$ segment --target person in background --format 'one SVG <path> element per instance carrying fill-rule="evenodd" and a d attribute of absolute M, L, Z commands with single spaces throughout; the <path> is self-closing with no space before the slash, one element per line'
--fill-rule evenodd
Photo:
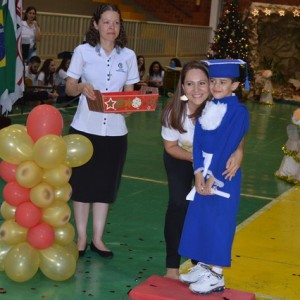
<path fill-rule="evenodd" d="M 68 97 L 65 92 L 65 88 L 67 76 L 67 71 L 69 67 L 71 59 L 72 58 L 63 58 L 60 64 L 56 70 L 55 74 L 54 78 L 55 76 L 54 82 L 55 80 L 55 86 L 57 90 L 58 95 L 57 102 L 63 102 L 68 100 Z"/>
<path fill-rule="evenodd" d="M 41 64 L 41 60 L 39 56 L 32 56 L 29 60 L 28 65 L 25 66 L 25 79 L 31 80 L 30 85 L 37 86 L 37 75 Z"/>
<path fill-rule="evenodd" d="M 236 222 L 240 198 L 241 178 L 241 172 L 240 167 L 229 181 L 223 172 L 232 153 L 243 140 L 249 126 L 249 114 L 247 109 L 233 92 L 239 87 L 238 79 L 240 75 L 239 71 L 240 64 L 246 63 L 241 60 L 217 59 L 205 61 L 209 68 L 209 86 L 213 99 L 207 103 L 200 117 L 196 119 L 193 149 L 193 156 L 196 192 L 193 200 L 190 204 L 186 215 L 179 248 L 179 253 L 183 256 L 198 261 L 198 264 L 187 273 L 180 275 L 180 280 L 188 284 L 191 291 L 198 294 L 209 294 L 215 292 L 221 292 L 226 288 L 223 274 L 223 267 L 231 267 L 231 251 L 236 228 Z"/>
<path fill-rule="evenodd" d="M 139 74 L 140 80 L 141 82 L 144 78 L 145 72 L 145 60 L 144 56 L 140 55 L 138 57 L 137 55 L 137 59 Z"/>
<path fill-rule="evenodd" d="M 159 61 L 156 61 L 152 62 L 149 68 L 149 73 L 147 79 L 148 86 L 153 87 L 157 87 L 161 94 L 162 90 L 164 77 L 164 70 L 162 66 Z"/>
<path fill-rule="evenodd" d="M 172 58 L 170 61 L 169 67 L 170 66 L 172 68 L 181 68 L 182 66 L 181 61 L 177 58 Z"/>
<path fill-rule="evenodd" d="M 136 54 L 126 47 L 127 39 L 120 11 L 116 5 L 110 4 L 101 4 L 97 8 L 92 17 L 89 29 L 86 35 L 86 43 L 75 48 L 67 74 L 66 93 L 71 96 L 75 96 L 81 93 L 77 110 L 73 119 L 69 132 L 83 135 L 91 140 L 94 150 L 91 160 L 82 166 L 73 169 L 72 175 L 70 180 L 73 190 L 72 198 L 73 202 L 75 222 L 78 236 L 77 244 L 80 256 L 84 255 L 88 245 L 87 228 L 90 209 L 92 205 L 93 227 L 93 236 L 90 245 L 90 249 L 104 258 L 113 258 L 113 252 L 106 246 L 103 235 L 110 203 L 113 203 L 116 199 L 127 150 L 127 136 L 128 132 L 125 120 L 125 114 L 115 113 L 105 113 L 90 111 L 87 102 L 88 97 L 90 102 L 96 99 L 94 89 L 103 92 L 111 92 L 132 91 L 135 83 L 139 82 L 139 77 Z"/>
<path fill-rule="evenodd" d="M 166 244 L 166 277 L 177 279 L 179 278 L 179 269 L 181 257 L 178 252 L 179 243 L 186 213 L 189 203 L 186 198 L 192 187 L 194 181 L 193 158 L 192 152 L 195 121 L 201 114 L 206 102 L 210 97 L 208 83 L 208 71 L 206 65 L 198 61 L 190 61 L 184 66 L 174 95 L 165 107 L 161 116 L 162 129 L 161 133 L 164 143 L 164 149 L 163 158 L 168 180 L 169 198 L 165 219 L 164 232 Z M 240 165 L 243 157 L 243 146 L 242 143 L 230 158 L 229 157 L 224 173 L 225 177 L 231 179 Z"/>
<path fill-rule="evenodd" d="M 49 100 L 48 103 L 55 103 L 58 96 L 58 93 L 56 92 L 55 81 L 55 74 L 56 68 L 55 63 L 53 59 L 46 59 L 43 64 L 38 74 L 38 82 L 39 90 L 43 90 L 47 91 Z"/>
<path fill-rule="evenodd" d="M 147 81 L 146 83 L 144 76 L 145 78 L 145 60 L 144 56 L 140 55 L 138 55 L 137 58 L 137 62 L 138 66 L 139 74 L 140 81 L 134 85 L 134 90 L 140 90 L 141 86 L 147 86 Z"/>
<path fill-rule="evenodd" d="M 22 97 L 24 102 L 33 105 L 37 105 L 43 103 L 47 103 L 48 99 L 48 95 L 47 91 L 41 91 L 37 88 L 38 82 L 37 84 L 37 79 L 39 68 L 41 64 L 41 60 L 39 56 L 32 56 L 29 60 L 28 65 L 25 66 L 24 78 L 25 86 L 25 90 Z"/>
<path fill-rule="evenodd" d="M 22 23 L 21 39 L 22 41 L 22 54 L 24 63 L 27 64 L 30 58 L 37 55 L 37 42 L 41 40 L 41 30 L 36 18 L 37 12 L 35 7 L 31 6 L 29 6 L 25 11 Z"/>

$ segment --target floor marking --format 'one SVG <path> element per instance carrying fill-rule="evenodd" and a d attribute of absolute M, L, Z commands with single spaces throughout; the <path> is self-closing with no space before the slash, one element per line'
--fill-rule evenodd
<path fill-rule="evenodd" d="M 13 114 L 9 114 L 7 115 L 8 117 L 23 116 L 27 115 L 31 112 L 29 111 L 30 112 L 17 113 Z M 66 110 L 75 108 L 78 106 L 72 106 L 70 107 L 62 107 L 60 108 L 56 107 L 57 110 L 65 111 Z"/>
<path fill-rule="evenodd" d="M 250 223 L 252 222 L 261 215 L 268 210 L 273 206 L 279 202 L 284 200 L 284 195 L 290 193 L 293 188 L 291 188 L 267 204 L 259 210 L 253 214 L 248 218 L 238 225 L 236 231 L 239 231 Z"/>
<path fill-rule="evenodd" d="M 146 178 L 138 177 L 126 175 L 122 175 L 122 177 L 126 178 L 131 179 L 142 181 L 149 182 L 157 183 L 166 185 L 169 183 L 166 181 L 161 180 L 157 180 Z M 249 194 L 245 194 L 241 193 L 241 197 L 242 196 L 250 198 L 253 198 L 267 200 L 272 200 L 275 198 L 270 197 L 254 195 Z"/>
<path fill-rule="evenodd" d="M 135 179 L 136 180 L 149 182 L 158 183 L 162 184 L 167 185 L 167 182 L 165 181 L 151 179 L 138 177 L 125 175 L 122 175 L 122 177 L 131 179 Z"/>
<path fill-rule="evenodd" d="M 255 295 L 257 299 L 257 300 L 261 299 L 259 300 L 289 300 L 286 298 L 280 298 L 272 296 L 261 294 L 255 293 Z"/>
<path fill-rule="evenodd" d="M 254 198 L 268 200 L 272 200 L 275 198 L 263 196 L 259 196 L 250 194 L 245 194 L 241 193 L 241 196 Z"/>

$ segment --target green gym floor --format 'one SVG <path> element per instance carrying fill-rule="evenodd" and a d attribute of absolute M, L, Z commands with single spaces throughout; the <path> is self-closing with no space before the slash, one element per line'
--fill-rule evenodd
<path fill-rule="evenodd" d="M 92 299 L 115 300 L 128 299 L 127 292 L 152 275 L 163 275 L 165 270 L 165 246 L 163 234 L 164 216 L 168 198 L 166 177 L 162 160 L 163 143 L 160 134 L 160 113 L 167 99 L 161 96 L 156 112 L 136 113 L 127 118 L 129 133 L 129 149 L 117 202 L 111 206 L 105 233 L 105 240 L 108 246 L 116 254 L 112 260 L 105 260 L 89 250 L 83 258 L 79 258 L 75 274 L 71 279 L 61 282 L 52 281 L 39 272 L 31 280 L 24 283 L 17 283 L 10 280 L 4 272 L 0 272 L 0 300 L 35 300 L 40 299 L 63 300 Z M 239 225 L 233 251 L 233 267 L 225 272 L 225 276 L 227 287 L 255 293 L 257 299 L 295 300 L 300 298 L 299 255 L 300 245 L 294 241 L 299 235 L 299 224 L 286 226 L 273 225 L 277 216 L 281 216 L 280 222 L 284 221 L 290 223 L 299 218 L 300 209 L 298 197 L 298 189 L 274 176 L 274 172 L 279 168 L 283 156 L 281 148 L 287 139 L 286 127 L 290 122 L 292 113 L 296 108 L 294 104 L 278 103 L 272 106 L 261 105 L 249 100 L 245 103 L 250 110 L 251 126 L 246 138 L 245 155 L 242 167 L 243 171 L 242 194 L 238 220 Z M 60 111 L 64 118 L 64 134 L 66 134 L 76 108 L 67 107 Z M 28 113 L 20 114 L 20 109 L 16 106 L 11 114 L 12 123 L 25 124 Z M 290 254 L 286 249 L 290 248 L 289 241 L 284 239 L 285 249 L 279 243 L 268 246 L 272 238 L 280 242 L 279 231 L 286 239 L 287 235 L 293 243 L 293 250 Z M 277 203 L 293 203 L 292 210 L 283 209 L 272 213 Z M 271 234 L 270 239 L 258 239 L 266 229 L 265 235 Z M 285 277 L 275 276 L 275 274 L 285 273 Z M 247 253 L 253 248 L 257 250 L 252 253 Z M 291 285 L 288 278 L 294 277 Z M 279 277 L 269 282 L 268 278 Z M 289 273 L 281 271 L 290 268 Z M 1 191 L 5 182 L 1 181 Z M 187 263 L 183 258 L 183 265 Z M 283 197 L 288 194 L 288 199 Z M 272 221 L 273 226 L 268 225 Z"/>

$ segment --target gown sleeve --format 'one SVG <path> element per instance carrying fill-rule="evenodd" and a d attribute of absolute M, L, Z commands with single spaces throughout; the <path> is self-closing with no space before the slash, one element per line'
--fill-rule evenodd
<path fill-rule="evenodd" d="M 220 126 L 216 129 L 209 132 L 208 130 L 204 130 L 198 120 L 196 122 L 193 148 L 194 166 L 194 173 L 201 171 L 205 177 L 207 173 L 216 174 L 216 171 L 220 172 L 220 167 L 223 168 L 231 154 L 236 150 L 243 137 L 248 130 L 249 124 L 249 117 L 247 108 L 241 105 L 235 112 L 235 113 L 228 118 L 223 120 Z"/>

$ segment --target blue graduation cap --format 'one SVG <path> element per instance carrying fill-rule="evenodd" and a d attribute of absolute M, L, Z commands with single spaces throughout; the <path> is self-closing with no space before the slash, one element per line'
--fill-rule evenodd
<path fill-rule="evenodd" d="M 202 62 L 206 63 L 208 65 L 209 73 L 209 77 L 212 78 L 238 78 L 240 75 L 240 65 L 245 64 L 246 66 L 246 72 L 245 89 L 248 90 L 250 89 L 248 77 L 247 64 L 246 62 L 240 59 L 214 59 L 212 60 L 203 60 Z"/>

